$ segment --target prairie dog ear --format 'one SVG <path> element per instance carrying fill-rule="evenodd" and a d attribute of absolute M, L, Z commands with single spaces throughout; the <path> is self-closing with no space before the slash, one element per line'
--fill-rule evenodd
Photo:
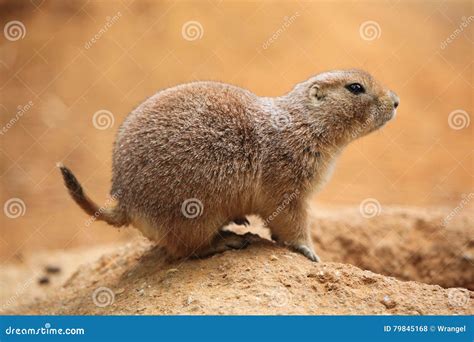
<path fill-rule="evenodd" d="M 317 83 L 313 83 L 310 87 L 309 92 L 309 97 L 313 99 L 321 100 L 324 96 L 321 86 Z"/>

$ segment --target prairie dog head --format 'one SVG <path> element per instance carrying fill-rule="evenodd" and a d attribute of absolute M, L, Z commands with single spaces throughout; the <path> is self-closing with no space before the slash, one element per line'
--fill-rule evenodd
<path fill-rule="evenodd" d="M 316 127 L 321 127 L 330 138 L 338 143 L 347 143 L 357 138 L 365 135 L 381 127 L 395 116 L 395 111 L 399 104 L 399 98 L 394 92 L 383 87 L 367 72 L 360 70 L 343 70 L 325 72 L 315 76 L 304 82 L 297 85 L 289 95 L 297 98 L 304 103 L 303 114 L 309 122 L 314 122 Z"/>

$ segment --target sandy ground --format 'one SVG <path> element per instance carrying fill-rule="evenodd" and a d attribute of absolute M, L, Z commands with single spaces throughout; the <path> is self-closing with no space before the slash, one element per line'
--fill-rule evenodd
<path fill-rule="evenodd" d="M 323 263 L 312 263 L 303 257 L 264 239 L 243 250 L 226 252 L 201 260 L 168 261 L 162 250 L 137 235 L 129 243 L 36 254 L 1 267 L 1 313 L 12 314 L 253 314 L 473 314 L 474 282 L 474 242 L 473 235 L 474 217 L 471 212 L 461 212 L 444 224 L 444 219 L 451 213 L 446 209 L 384 208 L 380 215 L 370 218 L 363 218 L 357 209 L 322 210 L 313 216 L 313 237 Z M 251 230 L 264 236 L 268 234 L 253 217 Z"/>

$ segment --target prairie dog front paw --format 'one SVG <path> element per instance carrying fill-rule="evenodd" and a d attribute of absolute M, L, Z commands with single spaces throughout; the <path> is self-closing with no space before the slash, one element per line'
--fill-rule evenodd
<path fill-rule="evenodd" d="M 303 255 L 309 259 L 314 262 L 319 262 L 321 261 L 319 256 L 316 254 L 312 248 L 308 246 L 303 244 L 301 244 L 297 245 L 291 246 L 295 251 Z"/>

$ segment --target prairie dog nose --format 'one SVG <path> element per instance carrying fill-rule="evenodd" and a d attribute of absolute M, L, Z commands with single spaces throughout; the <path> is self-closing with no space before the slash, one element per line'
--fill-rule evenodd
<path fill-rule="evenodd" d="M 392 92 L 394 91 L 389 91 L 389 95 L 391 98 L 393 102 L 393 105 L 395 109 L 399 106 L 400 100 L 396 93 Z"/>

